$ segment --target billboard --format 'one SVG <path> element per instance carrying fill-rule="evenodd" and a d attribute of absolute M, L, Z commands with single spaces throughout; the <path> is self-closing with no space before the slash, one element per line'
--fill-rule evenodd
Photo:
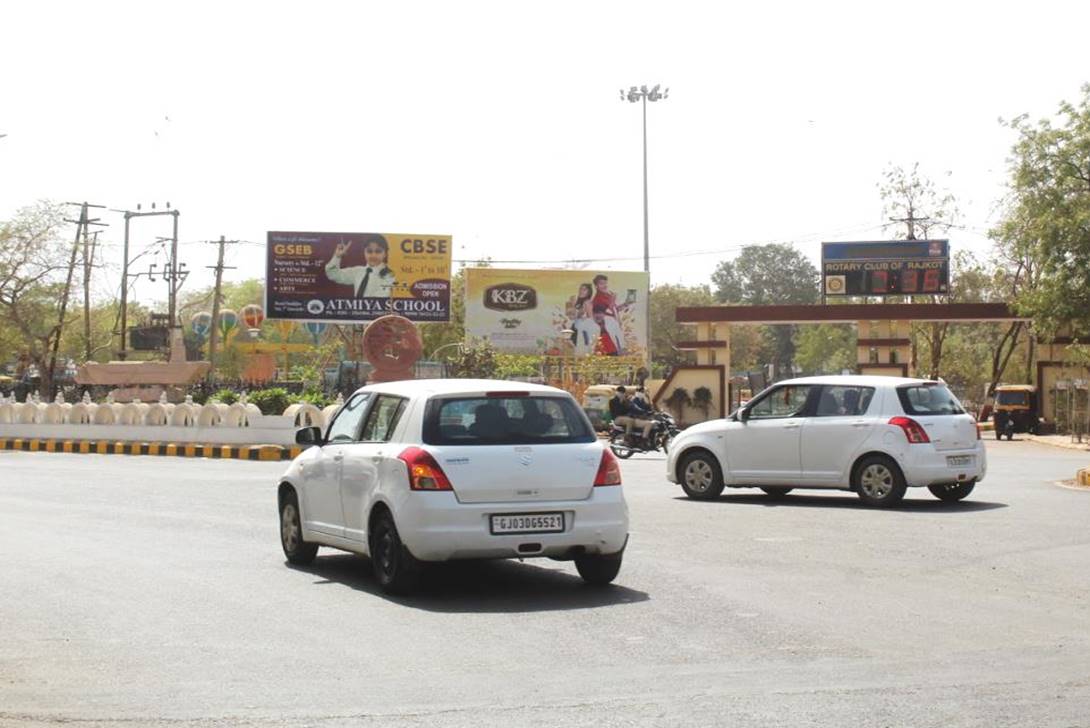
<path fill-rule="evenodd" d="M 644 272 L 470 268 L 465 271 L 466 290 L 465 325 L 467 339 L 489 341 L 497 350 L 515 353 L 558 355 L 644 356 L 647 348 L 648 298 L 649 276 Z"/>
<path fill-rule="evenodd" d="M 949 291 L 949 240 L 906 240 L 899 241 L 827 242 L 822 244 L 822 291 L 824 296 L 942 295 Z"/>
<path fill-rule="evenodd" d="M 268 319 L 310 320 L 337 323 L 363 323 L 393 312 L 418 322 L 447 322 L 450 317 L 451 236 L 382 233 L 267 232 L 266 315 Z"/>

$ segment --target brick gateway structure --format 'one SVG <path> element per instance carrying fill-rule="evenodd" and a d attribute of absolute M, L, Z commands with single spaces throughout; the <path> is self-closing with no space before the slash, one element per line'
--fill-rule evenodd
<path fill-rule="evenodd" d="M 678 348 L 696 351 L 697 364 L 676 367 L 656 393 L 654 401 L 657 407 L 668 399 L 675 388 L 682 387 L 691 392 L 702 385 L 713 391 L 713 401 L 707 417 L 724 417 L 727 413 L 731 358 L 730 332 L 735 325 L 853 323 L 857 326 L 857 373 L 912 377 L 909 334 L 911 322 L 957 322 L 978 323 L 1028 320 L 1015 314 L 1006 303 L 925 303 L 891 304 L 873 304 L 730 306 L 678 307 L 675 321 L 695 326 L 695 339 L 678 343 Z M 1037 382 L 1043 417 L 1051 422 L 1055 411 L 1049 390 L 1062 373 L 1073 368 L 1065 359 L 1064 348 L 1072 339 L 1058 338 L 1050 343 L 1042 343 L 1037 353 Z M 1079 367 L 1082 373 L 1075 376 L 1087 377 L 1086 369 Z"/>

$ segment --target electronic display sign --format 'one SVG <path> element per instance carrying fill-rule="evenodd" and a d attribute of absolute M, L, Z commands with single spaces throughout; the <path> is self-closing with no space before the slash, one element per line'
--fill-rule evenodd
<path fill-rule="evenodd" d="M 949 288 L 949 240 L 906 240 L 900 241 L 829 242 L 822 244 L 822 288 L 824 296 L 864 296 L 945 295 Z"/>

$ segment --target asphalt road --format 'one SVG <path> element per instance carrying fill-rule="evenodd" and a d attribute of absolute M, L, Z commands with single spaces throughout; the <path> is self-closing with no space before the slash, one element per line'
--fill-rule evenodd
<path fill-rule="evenodd" d="M 622 465 L 634 529 L 618 585 L 604 590 L 585 587 L 570 564 L 542 561 L 463 564 L 438 569 L 416 597 L 395 600 L 379 594 L 364 559 L 323 549 L 312 568 L 288 568 L 278 543 L 274 487 L 281 463 L 0 452 L 0 724 L 324 726 L 706 726 L 1090 726 L 1090 494 L 1054 484 L 1090 461 L 1086 454 L 1018 441 L 989 444 L 990 476 L 965 503 L 948 505 L 914 489 L 899 511 L 870 510 L 849 493 L 797 494 L 776 502 L 755 491 L 727 491 L 718 502 L 690 502 L 662 478 L 662 459 L 634 459 Z"/>

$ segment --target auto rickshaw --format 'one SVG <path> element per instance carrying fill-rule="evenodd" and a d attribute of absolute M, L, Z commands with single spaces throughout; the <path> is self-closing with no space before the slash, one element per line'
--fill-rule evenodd
<path fill-rule="evenodd" d="M 1001 385 L 996 388 L 993 415 L 996 440 L 1002 439 L 1005 434 L 1010 441 L 1015 433 L 1023 433 L 1038 434 L 1037 387 L 1030 385 Z"/>

